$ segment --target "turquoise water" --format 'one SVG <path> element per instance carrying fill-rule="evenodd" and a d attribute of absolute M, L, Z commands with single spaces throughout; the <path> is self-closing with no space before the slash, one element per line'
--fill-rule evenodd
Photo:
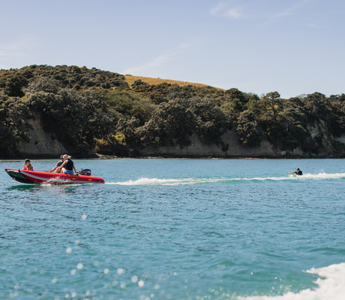
<path fill-rule="evenodd" d="M 310 299 L 315 293 L 321 299 L 342 299 L 336 287 L 328 284 L 327 278 L 334 277 L 338 287 L 345 286 L 345 238 L 345 198 L 344 194 L 345 160 L 338 159 L 312 160 L 239 160 L 141 159 L 118 159 L 114 160 L 75 160 L 76 169 L 91 168 L 93 175 L 103 177 L 107 183 L 98 185 L 43 186 L 22 184 L 11 179 L 5 172 L 4 168 L 22 168 L 23 163 L 2 162 L 0 210 L 0 299 L 141 299 L 238 299 L 255 296 L 288 299 Z M 56 162 L 52 160 L 32 161 L 35 170 L 50 170 Z M 302 177 L 288 176 L 287 171 L 293 171 L 298 167 L 305 173 Z M 326 275 L 319 271 L 311 268 L 322 268 Z M 331 293 L 323 297 L 323 289 Z M 298 298 L 304 292 L 304 297 Z"/>

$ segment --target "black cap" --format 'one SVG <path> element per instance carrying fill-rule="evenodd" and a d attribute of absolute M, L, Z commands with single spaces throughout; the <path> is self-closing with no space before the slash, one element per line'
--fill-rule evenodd
<path fill-rule="evenodd" d="M 25 159 L 25 162 L 30 162 L 30 159 Z"/>

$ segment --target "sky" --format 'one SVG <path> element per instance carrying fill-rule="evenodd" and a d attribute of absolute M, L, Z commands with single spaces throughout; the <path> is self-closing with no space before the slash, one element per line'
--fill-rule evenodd
<path fill-rule="evenodd" d="M 120 0 L 67 0 L 52 1 L 42 0 L 0 0 L 0 69 L 19 68 L 30 65 L 72 65 L 92 67 L 116 73 L 201 83 L 225 89 L 236 88 L 244 92 L 262 94 L 277 91 L 285 98 L 316 92 L 332 95 L 345 93 L 345 0 L 236 0 L 230 1 L 182 0 Z"/>

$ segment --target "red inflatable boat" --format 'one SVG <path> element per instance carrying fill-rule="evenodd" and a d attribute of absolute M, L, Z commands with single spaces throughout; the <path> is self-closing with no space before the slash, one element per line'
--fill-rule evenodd
<path fill-rule="evenodd" d="M 53 185 L 62 184 L 73 184 L 96 183 L 104 183 L 104 180 L 100 177 L 91 176 L 85 175 L 72 175 L 57 173 L 53 173 L 37 171 L 27 171 L 16 169 L 5 169 L 6 171 L 13 179 L 22 183 L 37 184 L 55 184 Z"/>

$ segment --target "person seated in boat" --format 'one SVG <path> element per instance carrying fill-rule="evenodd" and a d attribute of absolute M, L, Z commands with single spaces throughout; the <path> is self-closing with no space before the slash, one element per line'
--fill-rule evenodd
<path fill-rule="evenodd" d="M 299 175 L 299 176 L 304 174 L 302 172 L 298 167 L 297 170 L 294 172 L 290 172 L 290 174 Z"/>
<path fill-rule="evenodd" d="M 70 156 L 66 154 L 64 155 L 63 156 L 64 162 L 56 169 L 59 170 L 61 172 L 62 169 L 62 173 L 72 175 L 74 175 L 74 172 L 77 176 L 78 174 L 75 168 L 73 161 L 71 160 L 71 156 Z"/>
<path fill-rule="evenodd" d="M 53 172 L 55 171 L 57 173 L 61 173 L 61 169 L 57 169 L 63 164 L 64 160 L 63 155 L 61 155 L 60 158 L 60 160 L 53 169 L 48 172 Z"/>
<path fill-rule="evenodd" d="M 33 167 L 32 167 L 30 159 L 25 159 L 25 163 L 23 169 L 21 170 L 26 171 L 33 171 Z"/>

